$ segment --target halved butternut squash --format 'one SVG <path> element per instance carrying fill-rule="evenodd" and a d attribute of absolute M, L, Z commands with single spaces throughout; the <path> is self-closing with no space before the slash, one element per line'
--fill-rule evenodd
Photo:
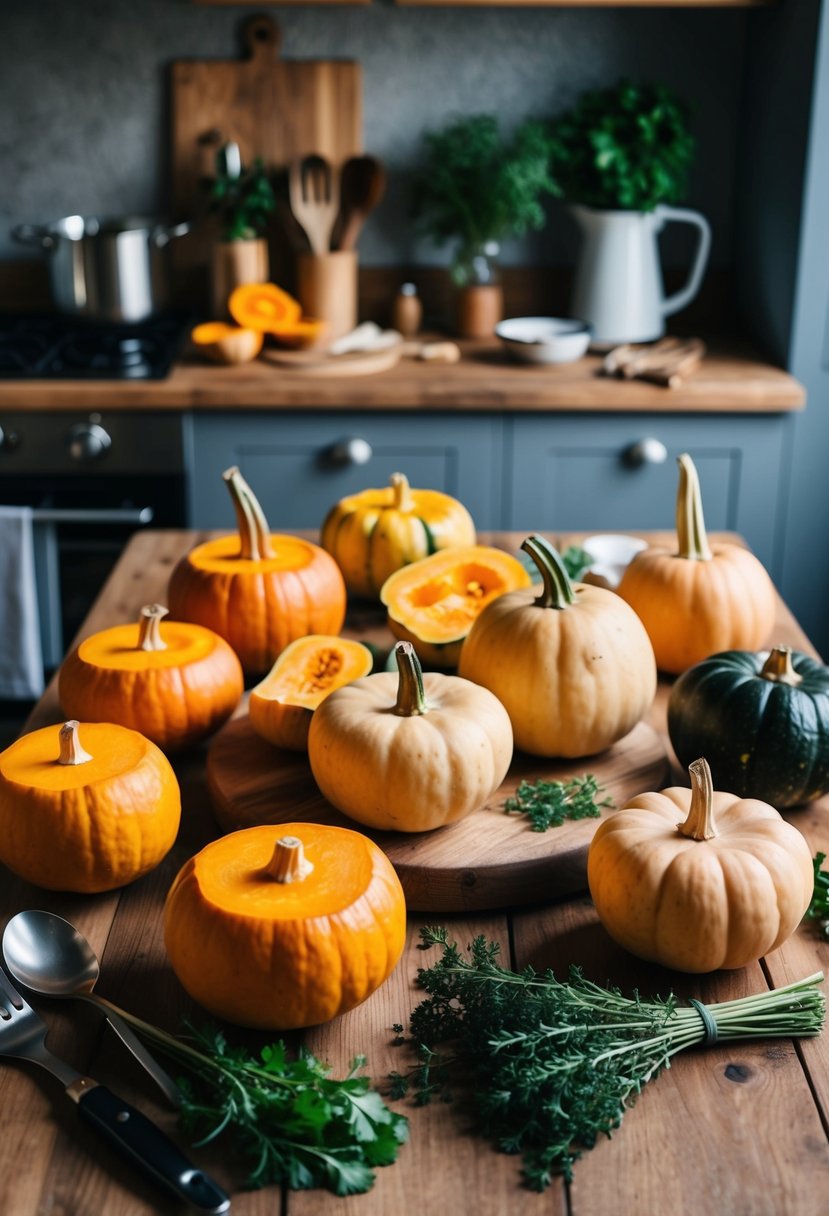
<path fill-rule="evenodd" d="M 239 365 L 255 359 L 261 351 L 263 343 L 263 333 L 257 330 L 231 325 L 224 322 L 206 322 L 193 328 L 190 335 L 192 343 L 206 357 L 215 362 L 228 365 Z"/>
<path fill-rule="evenodd" d="M 410 564 L 390 575 L 381 588 L 380 598 L 387 608 L 388 627 L 397 639 L 411 642 L 421 662 L 426 666 L 457 667 L 463 641 L 481 610 L 494 599 L 506 592 L 530 586 L 531 575 L 519 560 L 502 550 L 490 546 L 472 545 L 444 550 Z"/>
<path fill-rule="evenodd" d="M 370 673 L 374 662 L 371 651 L 361 643 L 336 636 L 315 634 L 297 639 L 280 654 L 268 675 L 251 690 L 249 702 L 250 723 L 260 736 L 276 746 L 297 751 L 306 750 L 309 729 L 313 712 L 330 692 Z"/>
<path fill-rule="evenodd" d="M 237 286 L 232 292 L 228 301 L 228 309 L 234 320 L 241 326 L 272 334 L 291 327 L 300 320 L 302 311 L 300 302 L 274 283 L 250 283 Z"/>

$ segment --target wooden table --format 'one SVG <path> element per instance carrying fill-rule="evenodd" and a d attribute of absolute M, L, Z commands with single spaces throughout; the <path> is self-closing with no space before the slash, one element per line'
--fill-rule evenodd
<path fill-rule="evenodd" d="M 448 1105 L 404 1109 L 411 1119 L 411 1137 L 396 1164 L 380 1171 L 371 1193 L 343 1200 L 322 1191 L 286 1194 L 282 1201 L 272 1190 L 242 1193 L 220 1150 L 193 1150 L 191 1156 L 234 1192 L 233 1211 L 241 1216 L 335 1216 L 399 1216 L 474 1211 L 475 1216 L 653 1216 L 694 1211 L 709 1216 L 824 1216 L 829 1203 L 829 1040 L 829 1029 L 817 1039 L 738 1044 L 684 1053 L 644 1092 L 611 1140 L 603 1140 L 577 1163 L 571 1187 L 559 1180 L 542 1196 L 520 1188 L 518 1158 L 500 1154 L 470 1134 L 459 1111 Z M 502 942 L 503 959 L 513 966 L 553 967 L 562 976 L 572 961 L 583 965 L 587 977 L 648 994 L 674 992 L 712 1002 L 749 995 L 829 968 L 829 944 L 808 921 L 782 948 L 756 964 L 735 972 L 689 977 L 638 962 L 610 943 L 586 895 L 549 906 L 465 917 L 412 917 L 406 951 L 391 979 L 360 1008 L 304 1036 L 308 1046 L 341 1073 L 355 1054 L 365 1052 L 376 1080 L 407 1063 L 406 1049 L 392 1046 L 392 1030 L 420 997 L 412 981 L 425 956 L 416 950 L 420 924 L 440 919 L 463 944 L 480 932 Z M 1 1061 L 0 1074 L 0 1212 L 13 1216 L 40 1214 L 130 1216 L 179 1212 L 81 1124 L 55 1081 L 29 1064 Z M 99 992 L 135 1013 L 175 1031 L 182 1015 L 195 1013 L 167 965 L 162 942 L 161 909 L 168 886 L 183 861 L 215 834 L 204 787 L 202 756 L 178 765 L 184 803 L 182 829 L 174 850 L 152 874 L 120 891 L 91 898 L 48 893 L 0 872 L 0 925 L 20 909 L 41 906 L 77 923 L 103 961 Z M 34 999 L 50 1027 L 50 1045 L 80 1068 L 123 1093 L 186 1145 L 150 1082 L 90 1007 Z M 134 618 L 141 603 L 164 599 L 171 565 L 203 535 L 185 532 L 143 532 L 132 540 L 86 621 L 85 633 Z M 787 815 L 805 835 L 812 850 L 829 852 L 829 798 Z M 811 651 L 808 641 L 781 602 L 772 641 Z M 31 717 L 30 728 L 62 720 L 53 683 Z M 662 683 L 650 718 L 664 732 L 667 683 Z M 481 539 L 515 551 L 522 537 L 500 534 Z M 350 622 L 363 637 L 369 621 Z"/>

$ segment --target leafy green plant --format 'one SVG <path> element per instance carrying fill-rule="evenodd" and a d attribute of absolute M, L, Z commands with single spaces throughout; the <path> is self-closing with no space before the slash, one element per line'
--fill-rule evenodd
<path fill-rule="evenodd" d="M 248 168 L 241 165 L 235 145 L 224 145 L 216 156 L 216 176 L 207 183 L 209 194 L 209 210 L 219 216 L 222 239 L 226 241 L 250 240 L 263 235 L 267 225 L 268 217 L 275 209 L 275 195 L 261 158 L 256 158 Z"/>
<path fill-rule="evenodd" d="M 601 209 L 651 210 L 660 203 L 682 202 L 695 149 L 686 105 L 665 86 L 638 84 L 623 80 L 614 87 L 583 93 L 574 107 L 555 118 L 551 124 L 550 171 L 555 182 L 554 193 L 567 201 Z"/>
<path fill-rule="evenodd" d="M 508 140 L 499 131 L 497 119 L 493 115 L 481 114 L 457 118 L 442 129 L 424 134 L 425 158 L 414 179 L 412 206 L 421 228 L 437 245 L 451 240 L 459 243 L 452 274 L 459 284 L 469 280 L 476 255 L 496 254 L 498 242 L 544 226 L 546 216 L 540 201 L 542 194 L 554 192 L 554 184 L 548 168 L 549 152 L 548 137 L 542 122 L 527 119 Z"/>
<path fill-rule="evenodd" d="M 829 938 L 829 870 L 822 869 L 822 864 L 826 859 L 826 854 L 818 852 L 813 859 L 814 879 L 813 897 L 806 914 L 807 918 L 819 921 L 822 932 Z"/>
<path fill-rule="evenodd" d="M 536 782 L 520 781 L 515 795 L 506 799 L 504 805 L 505 812 L 509 814 L 524 814 L 529 818 L 533 831 L 540 832 L 562 825 L 565 819 L 574 820 L 599 817 L 602 808 L 614 806 L 610 798 L 599 801 L 598 796 L 603 791 L 592 774 L 586 774 L 581 778 L 573 778 L 567 782 L 540 780 Z"/>

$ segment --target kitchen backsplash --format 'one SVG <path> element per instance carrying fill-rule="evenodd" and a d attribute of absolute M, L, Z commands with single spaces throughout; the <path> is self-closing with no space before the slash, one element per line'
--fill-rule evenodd
<path fill-rule="evenodd" d="M 419 156 L 422 134 L 457 113 L 493 112 L 508 129 L 527 116 L 549 116 L 572 103 L 583 89 L 612 83 L 622 76 L 668 83 L 692 104 L 699 152 L 687 203 L 706 213 L 714 227 L 713 264 L 726 267 L 732 260 L 734 181 L 740 118 L 740 85 L 746 23 L 755 15 L 747 10 L 522 8 L 405 9 L 384 1 L 365 7 L 200 7 L 183 0 L 92 0 L 71 4 L 61 0 L 0 3 L 0 259 L 22 256 L 8 234 L 14 223 L 48 221 L 70 213 L 158 213 L 166 208 L 167 112 L 167 64 L 175 58 L 237 58 L 240 23 L 253 12 L 265 11 L 279 23 L 285 58 L 355 58 L 363 67 L 365 147 L 386 161 L 390 180 L 387 196 L 364 230 L 359 250 L 364 265 L 445 264 L 449 251 L 413 237 L 408 196 L 411 171 Z M 503 249 L 504 263 L 571 263 L 577 235 L 568 217 L 553 203 L 547 229 Z M 667 257 L 684 256 L 684 248 L 668 246 Z"/>

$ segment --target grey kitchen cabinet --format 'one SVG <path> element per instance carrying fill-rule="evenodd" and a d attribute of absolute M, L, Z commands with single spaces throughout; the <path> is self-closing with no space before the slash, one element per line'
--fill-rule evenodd
<path fill-rule="evenodd" d="M 231 502 L 220 476 L 226 467 L 237 464 L 259 498 L 272 528 L 319 528 L 329 508 L 343 496 L 371 487 L 385 486 L 394 471 L 405 472 L 412 486 L 441 490 L 458 498 L 466 505 L 479 529 L 499 528 L 502 520 L 502 419 L 496 415 L 459 415 L 358 413 L 225 411 L 216 414 L 195 413 L 190 419 L 188 498 L 190 526 L 198 528 L 229 528 L 235 524 Z"/>
<path fill-rule="evenodd" d="M 686 450 L 693 458 L 699 472 L 707 527 L 711 530 L 732 530 L 741 533 L 774 576 L 779 559 L 777 540 L 788 418 L 786 414 L 669 416 L 650 414 L 581 414 L 515 415 L 511 423 L 511 467 L 506 481 L 507 527 L 518 530 L 597 531 L 668 529 L 674 528 L 677 479 L 676 456 Z"/>

